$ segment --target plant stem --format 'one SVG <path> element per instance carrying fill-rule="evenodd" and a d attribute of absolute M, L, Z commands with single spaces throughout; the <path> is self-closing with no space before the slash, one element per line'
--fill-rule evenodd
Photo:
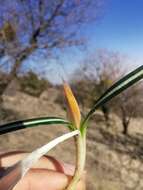
<path fill-rule="evenodd" d="M 86 128 L 83 133 L 80 133 L 80 136 L 79 134 L 76 138 L 75 136 L 76 140 L 76 152 L 77 150 L 76 157 L 77 155 L 76 160 L 76 167 L 74 175 L 71 181 L 68 185 L 66 189 L 67 190 L 76 190 L 77 183 L 79 182 L 81 178 L 84 171 L 85 162 L 86 158 Z"/>

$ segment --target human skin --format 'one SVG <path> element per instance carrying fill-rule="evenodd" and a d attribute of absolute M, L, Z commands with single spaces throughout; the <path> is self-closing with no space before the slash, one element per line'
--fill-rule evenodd
<path fill-rule="evenodd" d="M 62 162 L 55 159 L 55 158 L 47 156 L 43 156 L 29 171 L 24 177 L 24 178 L 20 180 L 13 190 L 60 190 L 64 190 L 66 187 L 71 178 L 74 173 L 74 167 L 71 165 Z M 2 172 L 2 168 L 10 166 L 23 158 L 28 154 L 24 152 L 9 152 L 7 153 L 1 153 L 0 156 L 0 173 Z M 78 184 L 77 189 L 78 190 L 85 190 L 85 183 L 83 178 Z"/>

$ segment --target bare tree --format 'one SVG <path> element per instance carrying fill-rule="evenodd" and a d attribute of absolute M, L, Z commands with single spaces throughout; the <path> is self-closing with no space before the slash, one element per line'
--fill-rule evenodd
<path fill-rule="evenodd" d="M 30 0 L 6 0 L 4 1 L 0 0 L 0 56 L 2 57 L 6 56 L 9 57 L 12 63 L 9 79 L 10 80 L 15 76 L 16 76 L 22 64 L 30 55 L 38 53 L 39 51 L 43 53 L 47 56 L 58 49 L 69 46 L 80 45 L 84 42 L 79 36 L 77 32 L 81 25 L 92 20 L 96 20 L 99 14 L 99 11 L 103 4 L 101 0 L 84 0 L 80 1 L 72 0 L 36 0 L 38 1 Z"/>
<path fill-rule="evenodd" d="M 121 63 L 123 60 L 124 56 L 123 56 L 117 52 L 112 52 L 105 49 L 101 49 L 97 50 L 92 54 L 87 57 L 82 64 L 83 66 L 83 70 L 85 73 L 86 78 L 90 79 L 90 80 L 94 86 L 92 94 L 93 98 L 94 97 L 92 101 L 94 102 L 97 99 L 117 80 L 120 78 L 123 73 L 123 71 L 121 68 Z M 103 113 L 107 126 L 109 126 L 109 115 L 111 111 L 111 103 L 107 103 L 109 104 L 104 104 L 101 108 L 101 110 Z"/>
<path fill-rule="evenodd" d="M 93 86 L 93 81 L 87 80 L 83 79 L 85 78 L 80 78 L 80 80 L 74 79 L 71 81 L 72 85 L 72 87 L 79 103 L 82 107 L 82 111 L 85 113 L 87 110 L 85 109 L 89 109 L 91 106 L 93 101 L 93 97 L 92 95 L 94 84 Z"/>
<path fill-rule="evenodd" d="M 108 88 L 125 74 L 127 68 L 123 64 L 127 62 L 126 57 L 117 52 L 113 52 L 103 49 L 105 50 L 99 50 L 92 54 L 88 55 L 86 59 L 82 61 L 80 67 L 78 71 L 76 71 L 74 76 L 75 86 L 76 90 L 75 91 L 85 106 L 94 103 Z M 110 101 L 108 104 L 104 104 L 101 108 L 104 116 L 106 125 L 109 126 L 110 124 L 110 113 L 114 113 L 118 115 L 121 120 L 123 128 L 123 134 L 127 135 L 129 126 L 131 119 L 135 117 L 142 116 L 142 105 L 143 101 L 142 94 L 142 90 L 143 86 L 139 85 L 134 86 Z M 85 104 L 85 99 L 91 100 Z"/>
<path fill-rule="evenodd" d="M 129 134 L 128 133 L 129 126 L 131 122 L 132 118 L 140 117 L 140 113 L 142 113 L 142 107 L 143 109 L 142 102 L 143 102 L 142 95 L 142 88 L 141 84 L 137 84 L 139 85 L 134 86 L 121 94 L 114 99 L 113 102 L 114 103 L 112 109 L 113 107 L 113 111 L 121 118 L 123 129 L 122 133 L 125 135 Z"/>

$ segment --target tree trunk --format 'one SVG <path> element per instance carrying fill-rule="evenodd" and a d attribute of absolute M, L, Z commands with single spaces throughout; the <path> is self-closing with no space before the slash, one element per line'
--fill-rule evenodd
<path fill-rule="evenodd" d="M 123 126 L 123 132 L 121 132 L 125 135 L 128 135 L 128 124 L 126 122 L 122 122 Z"/>
<path fill-rule="evenodd" d="M 110 126 L 110 122 L 108 121 L 110 121 L 109 114 L 109 107 L 108 109 L 107 105 L 103 105 L 102 108 L 101 107 L 105 120 L 106 126 L 109 127 Z"/>
<path fill-rule="evenodd" d="M 19 71 L 21 67 L 24 60 L 28 58 L 29 55 L 31 55 L 31 53 L 38 47 L 34 44 L 30 45 L 32 46 L 26 48 L 21 52 L 19 54 L 15 60 L 15 63 L 14 63 L 7 79 L 7 83 L 3 89 L 1 94 L 3 94 L 5 90 L 11 81 L 15 78 L 16 78 Z"/>
<path fill-rule="evenodd" d="M 132 114 L 130 112 L 130 117 L 128 114 L 126 109 L 122 104 L 121 108 L 122 116 L 122 121 L 123 129 L 122 133 L 125 135 L 128 135 L 128 129 Z"/>

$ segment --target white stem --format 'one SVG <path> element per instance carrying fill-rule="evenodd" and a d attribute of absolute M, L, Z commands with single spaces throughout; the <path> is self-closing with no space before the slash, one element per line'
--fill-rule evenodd
<path fill-rule="evenodd" d="M 86 156 L 86 132 L 84 132 L 84 133 L 81 137 L 81 133 L 76 139 L 76 144 L 77 152 L 77 156 L 76 167 L 74 175 L 71 181 L 68 185 L 65 190 L 76 190 L 76 187 L 78 183 L 81 178 L 84 171 L 85 162 Z"/>
<path fill-rule="evenodd" d="M 38 149 L 34 151 L 25 158 L 22 160 L 18 162 L 12 166 L 6 169 L 4 174 L 0 179 L 0 190 L 2 189 L 5 190 L 12 190 L 13 188 L 18 182 L 28 171 L 32 166 L 34 164 L 45 154 L 54 147 L 58 144 L 62 142 L 67 139 L 79 134 L 80 133 L 79 130 L 75 130 L 75 131 L 65 134 L 53 140 L 47 144 Z"/>
<path fill-rule="evenodd" d="M 54 147 L 58 144 L 74 136 L 79 134 L 80 133 L 79 130 L 75 130 L 75 131 L 65 134 L 53 140 L 47 144 L 41 147 L 34 151 L 30 154 L 24 159 L 22 160 L 20 164 L 21 164 L 22 170 L 22 177 L 24 176 L 31 167 L 34 164 L 45 154 Z"/>

